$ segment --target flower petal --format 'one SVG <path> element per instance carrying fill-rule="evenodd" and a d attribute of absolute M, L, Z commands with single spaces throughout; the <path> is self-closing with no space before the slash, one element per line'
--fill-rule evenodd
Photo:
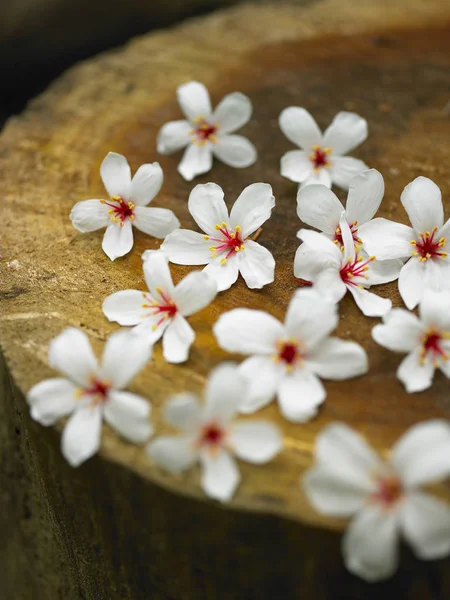
<path fill-rule="evenodd" d="M 288 307 L 285 320 L 285 328 L 288 336 L 298 339 L 310 349 L 327 337 L 337 326 L 339 317 L 338 316 L 336 304 L 322 297 L 313 290 L 304 289 L 306 290 L 299 290 L 292 298 Z"/>
<path fill-rule="evenodd" d="M 178 120 L 176 121 L 168 122 L 159 130 L 157 140 L 157 149 L 158 153 L 165 155 L 171 154 L 183 148 L 189 144 L 191 140 L 190 133 L 192 126 L 187 120 Z"/>
<path fill-rule="evenodd" d="M 384 323 L 375 326 L 372 330 L 372 338 L 380 345 L 394 352 L 409 352 L 415 349 L 418 345 L 423 332 L 423 325 L 417 317 L 412 313 L 403 309 L 395 308 L 390 311 L 384 318 Z"/>
<path fill-rule="evenodd" d="M 349 223 L 357 222 L 359 227 L 372 219 L 376 213 L 381 203 L 385 189 L 383 177 L 380 172 L 374 169 L 369 169 L 358 174 L 352 181 L 350 185 L 346 206 L 346 218 Z"/>
<path fill-rule="evenodd" d="M 72 467 L 77 467 L 95 454 L 99 449 L 101 441 L 102 409 L 99 405 L 96 406 L 88 406 L 77 410 L 70 418 L 63 431 L 61 439 L 61 447 L 63 455 Z"/>
<path fill-rule="evenodd" d="M 50 342 L 49 347 L 48 360 L 51 367 L 67 375 L 69 379 L 80 386 L 85 387 L 89 382 L 91 377 L 96 374 L 98 366 L 87 335 L 79 329 L 69 327 Z"/>
<path fill-rule="evenodd" d="M 442 228 L 444 221 L 444 216 L 441 192 L 439 188 L 431 179 L 420 176 L 406 186 L 401 195 L 401 201 L 407 213 L 412 225 L 417 232 L 431 232 L 434 227 Z"/>
<path fill-rule="evenodd" d="M 309 177 L 310 177 L 313 171 L 313 166 L 308 153 L 302 150 L 294 150 L 286 153 L 282 156 L 280 164 L 280 172 L 282 176 L 292 181 L 300 183 L 304 181 Z"/>
<path fill-rule="evenodd" d="M 281 412 L 286 419 L 296 423 L 304 423 L 317 415 L 318 407 L 324 400 L 326 396 L 326 392 L 319 378 L 313 373 L 304 368 L 293 372 L 285 376 L 280 383 L 278 393 L 279 403 Z"/>
<path fill-rule="evenodd" d="M 358 513 L 347 529 L 342 542 L 342 551 L 347 569 L 354 574 L 369 582 L 381 581 L 392 576 L 398 567 L 398 550 L 399 532 L 398 517 L 395 511 L 388 512 L 376 506 L 368 506 Z"/>
<path fill-rule="evenodd" d="M 219 136 L 217 143 L 212 147 L 212 151 L 215 156 L 226 165 L 237 168 L 245 168 L 255 163 L 257 159 L 257 152 L 255 146 L 245 137 L 238 135 L 225 135 L 223 136 Z"/>
<path fill-rule="evenodd" d="M 61 378 L 54 378 L 45 380 L 37 384 L 30 389 L 27 395 L 27 401 L 30 406 L 30 413 L 32 418 L 36 421 L 45 426 L 52 425 L 62 417 L 71 413 L 74 409 L 76 405 L 77 393 L 78 388 L 69 380 Z"/>
<path fill-rule="evenodd" d="M 213 160 L 212 147 L 209 143 L 200 146 L 193 143 L 187 146 L 181 161 L 178 167 L 178 171 L 186 181 L 190 181 L 198 175 L 206 173 L 211 169 Z"/>
<path fill-rule="evenodd" d="M 387 298 L 383 298 L 363 288 L 361 288 L 355 285 L 347 285 L 347 288 L 352 295 L 357 305 L 365 316 L 372 317 L 380 317 L 388 313 L 392 307 L 392 301 Z"/>
<path fill-rule="evenodd" d="M 421 319 L 426 327 L 434 327 L 444 331 L 450 331 L 450 314 L 449 310 L 450 304 L 450 292 L 436 292 L 432 290 L 426 289 L 423 294 L 422 300 L 419 306 L 419 314 Z"/>
<path fill-rule="evenodd" d="M 123 156 L 114 152 L 109 152 L 103 161 L 100 168 L 100 173 L 105 187 L 110 197 L 115 196 L 119 196 L 125 199 L 128 199 L 130 193 L 131 183 L 131 171 L 127 159 Z"/>
<path fill-rule="evenodd" d="M 343 298 L 347 290 L 347 287 L 342 280 L 339 269 L 332 267 L 330 268 L 325 268 L 317 277 L 313 289 L 331 301 L 337 303 Z"/>
<path fill-rule="evenodd" d="M 191 436 L 184 436 L 180 437 L 174 436 L 160 436 L 147 446 L 147 453 L 150 458 L 162 468 L 172 473 L 180 472 L 189 469 L 196 461 L 198 457 L 198 453 L 195 449 L 195 439 Z"/>
<path fill-rule="evenodd" d="M 229 422 L 236 414 L 239 402 L 245 396 L 247 385 L 244 379 L 239 373 L 237 366 L 233 363 L 222 363 L 211 372 L 208 379 L 205 392 L 206 405 L 204 415 L 205 419 L 218 419 L 225 423 Z"/>
<path fill-rule="evenodd" d="M 417 557 L 423 560 L 430 560 L 442 558 L 450 553 L 450 508 L 448 504 L 428 494 L 417 492 L 406 497 L 401 509 L 401 522 L 405 538 L 412 547 Z"/>
<path fill-rule="evenodd" d="M 204 84 L 196 81 L 191 81 L 182 85 L 177 88 L 177 96 L 179 104 L 186 117 L 191 123 L 200 117 L 208 121 L 212 111 L 209 93 Z"/>
<path fill-rule="evenodd" d="M 192 272 L 185 277 L 176 287 L 174 291 L 174 300 L 181 314 L 186 317 L 198 312 L 207 306 L 213 301 L 217 294 L 217 285 L 215 281 L 204 272 Z"/>
<path fill-rule="evenodd" d="M 252 105 L 250 99 L 240 92 L 235 92 L 227 95 L 223 98 L 214 111 L 212 117 L 212 121 L 220 126 L 220 134 L 229 133 L 236 131 L 243 126 L 250 120 L 252 113 Z"/>
<path fill-rule="evenodd" d="M 227 452 L 223 450 L 216 455 L 212 456 L 206 453 L 202 454 L 201 458 L 203 469 L 201 480 L 201 485 L 206 495 L 221 502 L 225 502 L 231 499 L 240 481 L 241 477 L 234 458 Z"/>
<path fill-rule="evenodd" d="M 431 386 L 434 375 L 434 367 L 429 355 L 426 356 L 424 362 L 421 362 L 421 348 L 419 347 L 404 358 L 401 362 L 397 371 L 397 377 L 404 385 L 408 393 L 419 392 L 429 388 Z"/>
<path fill-rule="evenodd" d="M 124 290 L 112 294 L 105 299 L 102 306 L 103 312 L 109 321 L 116 322 L 123 326 L 132 326 L 138 324 L 145 318 L 144 311 L 142 306 L 145 301 L 145 294 L 137 290 Z"/>
<path fill-rule="evenodd" d="M 134 443 L 142 443 L 148 440 L 154 431 L 149 421 L 151 406 L 147 400 L 137 395 L 122 391 L 115 390 L 110 392 L 108 399 L 104 409 L 104 417 L 108 424 L 127 440 Z"/>
<path fill-rule="evenodd" d="M 350 341 L 346 341 L 332 337 L 327 339 L 317 346 L 307 360 L 308 367 L 321 378 L 336 380 L 342 380 L 360 376 L 368 372 L 368 358 L 364 349 L 357 343 Z"/>
<path fill-rule="evenodd" d="M 349 189 L 351 183 L 356 176 L 362 172 L 368 169 L 368 166 L 361 160 L 345 156 L 337 156 L 332 158 L 332 165 L 330 172 L 331 179 L 333 183 L 345 190 Z"/>
<path fill-rule="evenodd" d="M 365 251 L 370 255 L 374 255 L 378 260 L 397 259 L 405 258 L 411 256 L 412 247 L 410 242 L 416 237 L 414 230 L 411 227 L 382 218 L 376 218 L 358 228 L 358 236 L 363 242 Z"/>
<path fill-rule="evenodd" d="M 143 265 L 144 279 L 145 277 L 146 284 L 153 298 L 160 301 L 165 299 L 161 297 L 160 292 L 162 291 L 165 297 L 172 299 L 174 291 L 174 287 L 167 258 L 164 252 L 157 251 L 151 251 L 146 253 Z"/>
<path fill-rule="evenodd" d="M 397 259 L 392 259 L 388 260 L 376 260 L 371 263 L 369 268 L 367 282 L 371 286 L 390 282 L 398 279 L 401 270 L 403 266 L 402 260 Z"/>
<path fill-rule="evenodd" d="M 238 372 L 242 375 L 248 385 L 247 392 L 239 404 L 239 412 L 245 414 L 252 413 L 262 408 L 274 400 L 275 398 L 279 383 L 284 375 L 285 370 L 284 366 L 274 361 L 272 357 L 266 356 L 252 356 L 241 363 L 238 368 Z"/>
<path fill-rule="evenodd" d="M 263 464 L 269 461 L 281 451 L 283 444 L 280 429 L 272 423 L 267 421 L 249 421 L 234 424 L 229 435 L 228 441 L 232 448 L 235 455 L 241 459 L 254 464 Z"/>
<path fill-rule="evenodd" d="M 247 237 L 255 231 L 265 222 L 270 218 L 271 212 L 275 205 L 275 199 L 270 185 L 263 183 L 255 183 L 246 187 L 241 193 L 235 202 L 231 210 L 230 217 L 230 223 L 233 229 L 240 225 L 242 232 L 242 238 L 246 240 Z"/>
<path fill-rule="evenodd" d="M 330 269 L 330 259 L 329 255 L 323 254 L 309 247 L 304 243 L 297 249 L 294 260 L 294 274 L 296 278 L 315 283 L 322 272 Z M 338 279 L 342 282 L 339 273 L 339 263 L 334 260 L 333 270 L 336 271 Z M 346 289 L 344 285 L 340 298 L 345 294 Z"/>
<path fill-rule="evenodd" d="M 122 223 L 124 224 L 114 223 L 107 226 L 103 239 L 102 248 L 106 255 L 113 261 L 117 258 L 126 255 L 133 248 L 133 235 L 131 221 L 127 219 Z"/>
<path fill-rule="evenodd" d="M 251 240 L 246 240 L 245 245 L 245 250 L 239 253 L 237 257 L 238 267 L 241 274 L 247 285 L 250 289 L 260 289 L 266 285 L 274 281 L 275 261 L 272 255 L 268 249 Z"/>
<path fill-rule="evenodd" d="M 69 217 L 73 226 L 79 231 L 84 232 L 91 232 L 108 226 L 110 219 L 106 205 L 99 200 L 95 199 L 90 199 L 92 200 L 81 201 L 75 204 L 72 209 Z"/>
<path fill-rule="evenodd" d="M 163 338 L 163 354 L 166 361 L 172 363 L 180 363 L 184 362 L 188 359 L 190 348 L 195 339 L 195 332 L 184 317 L 177 313 L 173 319 L 171 320 L 164 333 Z"/>
<path fill-rule="evenodd" d="M 198 265 L 207 264 L 211 259 L 211 253 L 209 249 L 210 243 L 205 239 L 203 235 L 193 231 L 182 229 L 177 229 L 166 237 L 160 248 L 172 263 L 186 265 Z"/>
<path fill-rule="evenodd" d="M 297 237 L 303 241 L 309 248 L 320 254 L 322 259 L 328 261 L 330 266 L 340 266 L 341 260 L 341 252 L 331 240 L 318 232 L 306 229 L 300 229 L 297 234 Z"/>
<path fill-rule="evenodd" d="M 146 316 L 141 323 L 131 329 L 131 334 L 144 338 L 149 346 L 154 345 L 163 335 L 166 329 L 170 323 L 172 319 L 164 319 L 161 323 L 161 317 L 157 314 L 149 316 Z"/>
<path fill-rule="evenodd" d="M 216 237 L 218 233 L 215 225 L 219 226 L 224 222 L 228 225 L 229 218 L 228 211 L 224 199 L 224 194 L 222 188 L 214 183 L 208 183 L 206 184 L 198 185 L 191 191 L 188 202 L 188 207 L 189 211 L 199 227 L 202 230 L 208 235 Z"/>
<path fill-rule="evenodd" d="M 199 426 L 202 413 L 202 410 L 195 396 L 188 394 L 181 394 L 172 398 L 164 405 L 163 409 L 164 421 L 170 426 L 181 429 L 185 431 L 190 431 L 194 430 Z"/>
<path fill-rule="evenodd" d="M 301 183 L 299 188 L 300 190 L 309 185 L 315 184 L 319 184 L 331 188 L 332 186 L 332 181 L 329 169 L 325 168 L 321 168 L 317 173 L 313 172 L 303 181 Z"/>
<path fill-rule="evenodd" d="M 398 285 L 400 294 L 406 306 L 411 310 L 420 302 L 425 288 L 426 270 L 426 266 L 429 261 L 423 262 L 419 261 L 416 257 L 412 257 L 402 268 L 399 275 Z"/>
<path fill-rule="evenodd" d="M 163 239 L 180 226 L 180 222 L 172 211 L 164 208 L 146 207 L 137 206 L 134 210 L 135 218 L 133 222 L 134 226 L 141 231 L 156 238 Z"/>
<path fill-rule="evenodd" d="M 99 376 L 111 382 L 113 388 L 120 389 L 126 386 L 149 361 L 152 354 L 152 348 L 146 339 L 142 337 L 134 335 L 128 331 L 119 331 L 109 336 L 104 349 Z"/>
<path fill-rule="evenodd" d="M 131 182 L 130 200 L 137 206 L 145 206 L 149 204 L 160 191 L 163 181 L 163 172 L 158 162 L 154 162 L 153 164 L 147 164 L 141 165 L 135 174 Z"/>
<path fill-rule="evenodd" d="M 282 131 L 289 140 L 296 145 L 308 151 L 315 145 L 321 145 L 322 141 L 322 134 L 315 120 L 306 109 L 298 107 L 288 107 L 281 112 L 279 119 L 279 124 Z"/>
<path fill-rule="evenodd" d="M 239 272 L 239 264 L 236 256 L 233 256 L 222 265 L 220 256 L 210 262 L 203 270 L 203 272 L 215 280 L 218 292 L 228 289 L 236 282 Z"/>
<path fill-rule="evenodd" d="M 298 192 L 297 199 L 297 214 L 300 219 L 304 223 L 321 231 L 328 235 L 334 236 L 336 230 L 338 226 L 341 215 L 344 210 L 342 204 L 334 193 L 329 189 L 322 185 L 309 185 Z"/>
<path fill-rule="evenodd" d="M 334 154 L 339 155 L 347 154 L 350 151 L 358 146 L 367 139 L 368 133 L 368 125 L 366 120 L 355 113 L 342 111 L 337 114 L 330 125 L 324 133 L 323 140 L 323 146 L 332 148 Z"/>

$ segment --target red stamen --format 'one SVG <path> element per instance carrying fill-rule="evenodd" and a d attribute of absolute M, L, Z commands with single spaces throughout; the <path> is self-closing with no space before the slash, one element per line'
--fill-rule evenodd
<path fill-rule="evenodd" d="M 420 261 L 424 262 L 428 259 L 435 257 L 447 258 L 447 252 L 442 252 L 441 250 L 445 245 L 447 241 L 445 237 L 438 239 L 435 237 L 438 230 L 438 227 L 434 227 L 432 232 L 419 233 L 420 241 L 412 240 L 411 244 L 417 249 L 412 252 L 413 256 L 417 256 Z"/>
<path fill-rule="evenodd" d="M 225 437 L 225 433 L 223 429 L 219 425 L 215 423 L 211 423 L 204 427 L 203 431 L 202 431 L 200 443 L 205 444 L 209 446 L 216 446 L 220 445 L 223 441 Z"/>
<path fill-rule="evenodd" d="M 201 120 L 196 127 L 191 133 L 195 140 L 198 144 L 202 145 L 210 141 L 214 143 L 217 141 L 216 134 L 219 126 L 209 123 L 205 120 Z"/>
<path fill-rule="evenodd" d="M 97 404 L 105 402 L 108 398 L 108 394 L 111 387 L 109 383 L 100 380 L 94 379 L 91 383 L 89 387 L 84 389 L 80 395 L 92 396 L 92 403 Z"/>
<path fill-rule="evenodd" d="M 449 356 L 442 347 L 441 344 L 444 337 L 442 334 L 433 329 L 429 329 L 431 330 L 426 331 L 422 340 L 421 362 L 423 363 L 427 354 L 430 353 L 431 358 L 434 364 L 437 365 L 440 359 L 444 361 L 448 360 Z"/>
<path fill-rule="evenodd" d="M 357 221 L 356 221 L 349 225 L 350 230 L 355 245 L 363 243 L 360 240 L 357 235 L 358 231 L 357 225 L 358 225 Z M 344 244 L 340 227 L 338 227 L 335 231 L 334 243 L 338 245 L 341 249 L 344 245 Z"/>
<path fill-rule="evenodd" d="M 313 146 L 312 151 L 309 157 L 314 167 L 314 171 L 319 171 L 321 167 L 326 167 L 330 166 L 328 156 L 332 150 L 328 148 L 322 148 L 316 145 L 317 146 Z"/>
<path fill-rule="evenodd" d="M 347 284 L 354 285 L 360 285 L 352 279 L 360 277 L 367 279 L 366 271 L 368 270 L 368 266 L 376 257 L 371 257 L 364 261 L 362 257 L 355 256 L 355 258 L 351 261 L 347 262 L 340 270 L 340 274 L 343 282 Z"/>
<path fill-rule="evenodd" d="M 242 251 L 244 248 L 244 241 L 241 235 L 241 229 L 238 225 L 234 232 L 229 232 L 227 224 L 223 223 L 220 225 L 216 225 L 216 230 L 222 234 L 223 238 L 217 238 L 205 235 L 206 239 L 217 243 L 217 245 L 212 245 L 210 248 L 214 259 L 219 254 L 226 253 L 222 260 L 224 262 L 236 252 Z"/>
<path fill-rule="evenodd" d="M 378 489 L 372 496 L 372 500 L 382 504 L 386 508 L 390 508 L 398 502 L 402 497 L 404 492 L 402 483 L 396 475 L 382 478 L 378 481 Z"/>
<path fill-rule="evenodd" d="M 123 224 L 127 218 L 134 219 L 134 206 L 131 202 L 127 202 L 122 198 L 118 196 L 112 197 L 112 202 L 104 201 L 104 203 L 111 208 L 110 212 L 111 216 L 111 220 L 115 221 L 121 224 Z"/>
<path fill-rule="evenodd" d="M 289 343 L 284 343 L 281 347 L 278 355 L 279 359 L 284 361 L 287 365 L 293 365 L 296 361 L 299 355 L 298 351 L 298 347 L 296 344 L 287 342 Z"/>

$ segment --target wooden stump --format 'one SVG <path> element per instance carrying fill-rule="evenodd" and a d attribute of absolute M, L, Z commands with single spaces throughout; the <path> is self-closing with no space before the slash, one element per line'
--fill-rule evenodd
<path fill-rule="evenodd" d="M 70 70 L 18 118 L 10 120 L 0 140 L 0 167 L 2 175 L 2 268 L 0 332 L 4 360 L 0 424 L 2 456 L 0 522 L 8 542 L 0 550 L 5 598 L 232 600 L 238 599 L 378 599 L 385 591 L 407 599 L 447 598 L 450 593 L 448 561 L 420 563 L 405 549 L 400 571 L 390 582 L 370 586 L 345 572 L 338 549 L 344 522 L 325 518 L 311 509 L 297 484 L 301 473 L 311 464 L 315 436 L 328 422 L 343 420 L 363 432 L 375 447 L 384 453 L 408 426 L 425 419 L 450 416 L 449 382 L 439 375 L 430 391 L 408 396 L 394 375 L 400 358 L 376 345 L 369 335 L 375 321 L 362 316 L 348 297 L 341 303 L 338 336 L 360 342 L 369 353 L 370 374 L 353 382 L 326 382 L 328 397 L 317 419 L 303 426 L 283 421 L 274 403 L 259 414 L 281 424 L 286 450 L 265 468 L 242 464 L 243 482 L 231 503 L 223 508 L 203 497 L 197 470 L 175 478 L 161 471 L 147 459 L 141 448 L 127 444 L 105 427 L 100 455 L 74 471 L 60 457 L 58 432 L 31 422 L 23 395 L 33 384 L 53 374 L 46 362 L 48 342 L 69 324 L 85 329 L 98 349 L 115 326 L 105 321 L 100 304 L 110 292 L 143 286 L 141 252 L 160 243 L 137 232 L 133 253 L 113 263 L 101 252 L 101 232 L 82 234 L 73 229 L 67 216 L 75 201 L 104 195 L 97 167 L 109 149 L 127 155 L 134 170 L 143 162 L 160 161 L 166 180 L 155 204 L 173 209 L 185 227 L 194 227 L 187 209 L 187 197 L 194 184 L 214 181 L 223 187 L 229 204 L 250 182 L 263 181 L 272 184 L 278 206 L 260 238 L 277 260 L 276 282 L 260 291 L 248 290 L 241 280 L 191 321 L 198 335 L 188 363 L 178 366 L 166 364 L 157 345 L 154 360 L 136 379 L 130 388 L 152 400 L 155 426 L 161 431 L 161 407 L 171 393 L 187 390 L 199 392 L 210 369 L 229 356 L 216 347 L 210 328 L 220 314 L 237 306 L 263 308 L 281 319 L 297 285 L 292 270 L 299 222 L 295 215 L 296 186 L 279 176 L 279 157 L 291 147 L 278 128 L 278 114 L 288 105 L 305 106 L 324 127 L 339 110 L 354 110 L 368 119 L 370 134 L 357 156 L 384 174 L 387 192 L 379 215 L 405 222 L 399 199 L 403 187 L 419 174 L 437 181 L 450 208 L 448 83 L 450 68 L 450 6 L 437 0 L 378 0 L 326 0 L 303 7 L 281 2 L 261 7 L 247 5 L 138 39 L 119 52 L 106 54 Z M 162 157 L 155 153 L 156 134 L 163 123 L 181 116 L 175 101 L 176 86 L 191 79 L 204 81 L 216 102 L 227 92 L 241 90 L 252 98 L 255 116 L 242 132 L 257 145 L 260 160 L 248 169 L 234 170 L 216 162 L 211 173 L 188 184 L 175 171 L 180 156 Z M 377 288 L 400 306 L 396 283 Z M 172 267 L 176 281 L 191 269 Z M 440 492 L 450 499 L 447 487 Z"/>

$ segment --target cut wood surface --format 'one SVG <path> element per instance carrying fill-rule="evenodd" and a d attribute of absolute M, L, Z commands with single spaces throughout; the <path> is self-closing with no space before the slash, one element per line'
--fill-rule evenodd
<path fill-rule="evenodd" d="M 146 248 L 158 248 L 160 242 L 136 231 L 134 248 L 128 256 L 112 263 L 101 250 L 102 231 L 83 235 L 70 226 L 69 211 L 78 200 L 105 196 L 98 165 L 109 150 L 126 154 L 134 171 L 141 163 L 159 161 L 164 171 L 165 183 L 153 205 L 173 209 L 185 228 L 196 228 L 186 206 L 193 185 L 213 181 L 223 187 L 229 207 L 244 187 L 258 180 L 272 184 L 277 206 L 258 240 L 272 251 L 277 263 L 275 282 L 260 291 L 249 290 L 241 280 L 190 321 L 197 334 L 189 362 L 178 366 L 165 363 L 158 343 L 153 360 L 129 387 L 150 399 L 157 433 L 164 431 L 160 412 L 168 396 L 186 390 L 201 393 L 208 371 L 229 356 L 217 347 L 210 329 L 220 314 L 235 307 L 261 308 L 282 319 L 291 296 L 298 286 L 293 274 L 293 259 L 297 246 L 296 185 L 279 176 L 279 158 L 292 146 L 278 128 L 280 110 L 291 105 L 306 107 L 324 128 L 339 110 L 353 110 L 369 120 L 369 139 L 353 154 L 383 173 L 387 191 L 378 215 L 404 222 L 407 218 L 398 199 L 404 186 L 420 174 L 430 177 L 441 187 L 448 217 L 450 213 L 449 140 L 450 4 L 436 0 L 359 0 L 326 0 L 301 7 L 286 2 L 263 6 L 245 5 L 135 40 L 120 51 L 108 53 L 71 69 L 28 107 L 22 115 L 9 121 L 0 139 L 2 265 L 0 332 L 2 349 L 11 376 L 22 394 L 39 381 L 55 374 L 47 365 L 47 343 L 68 325 L 83 328 L 98 350 L 116 325 L 107 323 L 100 306 L 107 295 L 122 289 L 144 289 L 141 255 Z M 257 415 L 277 422 L 283 430 L 285 448 L 278 458 L 263 468 L 240 463 L 243 480 L 229 507 L 280 514 L 316 526 L 340 529 L 344 523 L 319 516 L 308 504 L 297 483 L 302 472 L 312 464 L 315 436 L 328 423 L 342 420 L 361 431 L 378 450 L 385 453 L 406 428 L 425 419 L 450 416 L 449 382 L 438 373 L 432 388 L 420 394 L 407 394 L 395 375 L 401 357 L 374 344 L 369 333 L 378 320 L 364 317 L 348 296 L 341 303 L 338 336 L 360 342 L 369 354 L 370 370 L 366 376 L 345 382 L 326 382 L 327 398 L 317 418 L 303 426 L 282 420 L 275 402 Z M 163 123 L 182 117 L 175 100 L 176 87 L 193 78 L 207 84 L 215 104 L 226 93 L 239 90 L 251 97 L 255 116 L 241 132 L 256 144 L 260 157 L 254 166 L 240 171 L 215 162 L 211 172 L 189 184 L 176 173 L 180 155 L 162 157 L 156 153 L 156 135 Z M 142 448 L 125 443 L 105 426 L 99 460 L 117 463 L 174 492 L 203 499 L 197 469 L 179 476 L 167 475 L 148 460 Z M 401 307 L 396 282 L 376 289 Z M 171 266 L 175 281 L 187 274 L 192 268 Z M 39 434 L 57 443 L 52 432 L 42 428 Z M 450 498 L 449 489 L 440 492 Z"/>

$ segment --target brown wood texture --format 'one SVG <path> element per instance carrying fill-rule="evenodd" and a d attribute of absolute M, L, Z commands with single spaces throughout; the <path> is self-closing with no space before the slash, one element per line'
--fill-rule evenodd
<path fill-rule="evenodd" d="M 379 215 L 405 222 L 399 199 L 403 187 L 419 174 L 431 177 L 441 188 L 449 214 L 450 183 L 447 160 L 449 144 L 450 5 L 438 0 L 391 1 L 350 0 L 326 0 L 303 7 L 282 3 L 259 7 L 250 4 L 135 40 L 122 51 L 103 55 L 69 71 L 19 117 L 9 122 L 0 138 L 0 171 L 2 179 L 2 240 L 0 340 L 15 393 L 6 397 L 7 423 L 18 419 L 27 439 L 19 446 L 28 458 L 26 481 L 32 481 L 34 497 L 44 488 L 43 508 L 52 512 L 48 530 L 56 536 L 54 553 L 70 564 L 75 591 L 67 591 L 68 598 L 370 598 L 385 587 L 369 587 L 342 573 L 337 536 L 327 530 L 342 530 L 343 522 L 326 519 L 312 511 L 297 484 L 301 473 L 311 464 L 315 437 L 327 422 L 342 420 L 362 431 L 376 448 L 384 453 L 409 425 L 430 417 L 450 417 L 449 382 L 439 375 L 428 392 L 408 396 L 394 375 L 401 357 L 376 346 L 369 334 L 377 320 L 363 317 L 347 296 L 341 304 L 338 336 L 360 342 L 369 353 L 370 374 L 347 382 L 326 382 L 328 397 L 317 419 L 303 426 L 282 421 L 275 403 L 258 414 L 280 424 L 286 448 L 278 458 L 264 468 L 240 464 L 244 480 L 230 505 L 223 509 L 206 500 L 200 490 L 198 470 L 174 477 L 153 466 L 141 448 L 125 443 L 105 427 L 101 455 L 74 472 L 59 457 L 58 434 L 30 422 L 22 395 L 36 382 L 53 375 L 46 362 L 48 342 L 69 324 L 85 329 L 98 349 L 115 326 L 106 322 L 101 310 L 102 299 L 116 290 L 143 287 L 141 252 L 160 243 L 137 232 L 133 252 L 112 264 L 100 249 L 102 233 L 82 234 L 73 229 L 67 216 L 75 201 L 105 195 L 97 169 L 109 149 L 126 154 L 134 170 L 144 162 L 160 161 L 166 180 L 155 204 L 173 209 L 184 227 L 194 227 L 186 206 L 189 193 L 194 184 L 214 181 L 224 188 L 229 206 L 245 186 L 259 180 L 273 185 L 277 205 L 259 240 L 271 250 L 277 262 L 275 283 L 260 291 L 248 290 L 241 280 L 190 321 L 198 334 L 188 362 L 180 366 L 165 364 L 158 344 L 153 362 L 138 376 L 129 389 L 150 398 L 157 430 L 162 432 L 161 409 L 169 394 L 186 390 L 200 392 L 210 368 L 229 357 L 215 345 L 210 328 L 220 314 L 239 305 L 264 309 L 282 319 L 290 297 L 297 287 L 292 270 L 299 222 L 295 213 L 296 185 L 279 176 L 279 157 L 292 147 L 278 128 L 278 114 L 288 105 L 306 106 L 324 128 L 338 110 L 353 110 L 367 118 L 371 135 L 355 154 L 385 175 L 386 193 Z M 154 143 L 161 124 L 181 116 L 175 101 L 176 86 L 192 78 L 206 83 L 215 103 L 227 92 L 239 90 L 251 96 L 255 117 L 242 131 L 258 146 L 259 162 L 246 170 L 235 170 L 216 162 L 211 172 L 188 184 L 175 172 L 180 156 L 158 157 Z M 450 593 L 439 564 L 419 565 L 407 558 L 403 572 L 392 586 L 406 598 L 432 598 L 436 591 Z M 257 582 L 256 566 L 260 558 L 270 583 L 245 594 Z M 211 589 L 196 589 L 193 582 L 205 577 L 200 556 L 211 571 Z M 395 283 L 378 287 L 380 294 L 401 305 Z M 86 563 L 93 560 L 104 566 L 99 595 L 95 595 L 95 569 Z M 232 574 L 247 568 L 247 576 L 239 579 L 243 595 L 232 595 Z M 126 548 L 118 549 L 118 542 L 132 546 L 138 566 L 126 564 Z M 181 279 L 191 268 L 173 266 L 174 279 Z M 177 566 L 171 583 L 164 561 Z M 85 521 L 75 514 L 81 502 Z M 92 545 L 86 545 L 86 532 L 92 532 Z M 78 555 L 77 541 L 89 555 Z M 232 555 L 219 553 L 222 544 Z M 155 518 L 164 520 L 159 532 Z M 113 592 L 119 581 L 126 587 Z M 300 522 L 294 528 L 286 518 Z M 187 581 L 192 589 L 180 591 Z"/>

